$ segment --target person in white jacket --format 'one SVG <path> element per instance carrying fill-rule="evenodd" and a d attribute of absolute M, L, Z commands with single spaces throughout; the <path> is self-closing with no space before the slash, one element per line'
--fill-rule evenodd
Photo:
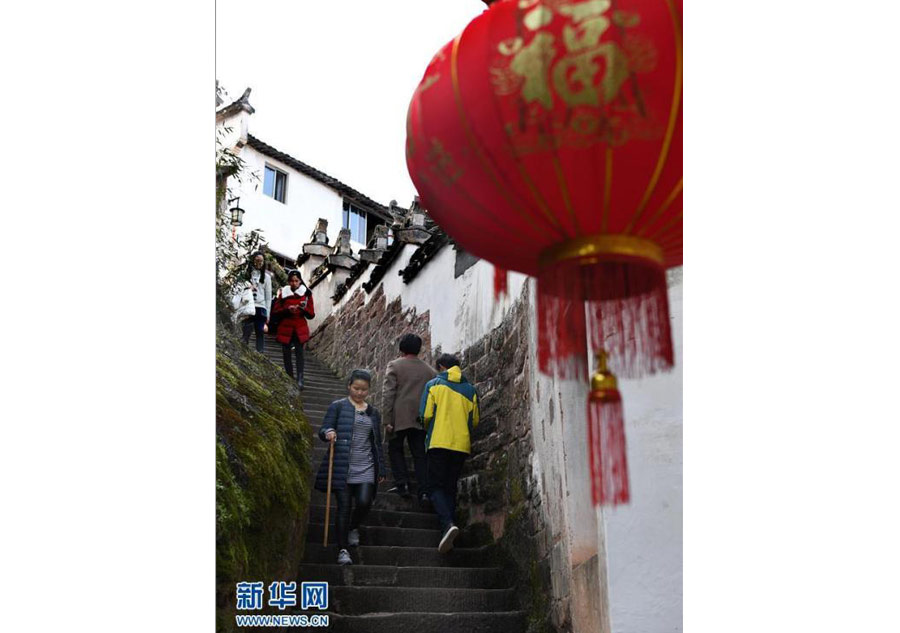
<path fill-rule="evenodd" d="M 250 282 L 254 300 L 255 314 L 245 319 L 242 324 L 243 343 L 249 344 L 250 335 L 255 329 L 256 335 L 256 351 L 264 353 L 265 336 L 264 329 L 268 316 L 268 310 L 272 300 L 272 275 L 265 268 L 265 259 L 262 252 L 256 252 L 251 256 L 247 269 L 246 280 Z"/>

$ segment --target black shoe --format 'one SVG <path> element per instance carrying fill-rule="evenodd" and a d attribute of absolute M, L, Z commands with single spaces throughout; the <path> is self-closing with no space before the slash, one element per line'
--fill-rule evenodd
<path fill-rule="evenodd" d="M 431 511 L 431 504 L 429 496 L 425 493 L 422 493 L 419 497 L 419 504 L 420 508 L 426 511 Z"/>
<path fill-rule="evenodd" d="M 411 495 L 408 489 L 407 484 L 397 484 L 388 490 L 388 492 L 399 494 L 402 498 L 409 498 Z"/>

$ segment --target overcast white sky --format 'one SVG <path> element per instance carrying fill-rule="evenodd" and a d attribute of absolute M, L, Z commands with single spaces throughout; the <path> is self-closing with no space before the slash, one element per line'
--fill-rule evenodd
<path fill-rule="evenodd" d="M 413 92 L 433 55 L 487 7 L 478 0 L 216 0 L 216 75 L 232 99 L 239 97 L 246 87 L 252 87 L 250 102 L 257 111 L 250 119 L 250 134 L 338 179 L 385 205 L 394 198 L 405 207 L 416 193 L 405 166 L 405 115 Z"/>

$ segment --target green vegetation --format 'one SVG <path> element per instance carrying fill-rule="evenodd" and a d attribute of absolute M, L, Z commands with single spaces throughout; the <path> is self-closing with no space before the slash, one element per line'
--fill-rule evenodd
<path fill-rule="evenodd" d="M 231 631 L 234 627 L 235 582 L 246 581 L 292 580 L 304 552 L 306 525 L 311 488 L 311 430 L 302 412 L 299 393 L 286 374 L 263 357 L 244 346 L 227 325 L 219 323 L 217 328 L 216 441 L 216 537 L 217 631 Z"/>
<path fill-rule="evenodd" d="M 527 611 L 527 633 L 552 633 L 553 628 L 550 622 L 550 613 L 548 596 L 550 591 L 549 568 L 549 560 L 538 562 L 534 537 L 530 536 L 527 516 L 524 503 L 520 503 L 512 508 L 505 521 L 504 532 L 498 542 L 501 561 L 509 577 L 513 577 L 522 607 Z"/>

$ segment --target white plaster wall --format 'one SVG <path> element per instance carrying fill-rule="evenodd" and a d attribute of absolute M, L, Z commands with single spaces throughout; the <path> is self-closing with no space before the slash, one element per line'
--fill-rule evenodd
<path fill-rule="evenodd" d="M 531 375 L 532 434 L 534 445 L 533 474 L 542 498 L 546 523 L 551 530 L 551 550 L 558 549 L 559 569 L 551 575 L 553 598 L 567 597 L 573 633 L 609 633 L 607 593 L 603 589 L 605 584 L 600 577 L 605 568 L 603 556 L 604 531 L 592 504 L 588 468 L 586 412 L 588 385 L 585 380 L 566 380 L 540 373 L 537 369 L 537 341 L 536 320 L 530 319 L 531 346 L 527 363 L 535 369 Z M 536 283 L 530 282 L 530 310 L 536 310 Z"/>
<path fill-rule="evenodd" d="M 430 316 L 432 348 L 440 346 L 444 352 L 459 352 L 499 325 L 519 295 L 527 277 L 517 273 L 509 273 L 508 294 L 495 301 L 493 293 L 494 266 L 483 260 L 478 261 L 458 278 L 454 278 L 456 252 L 452 246 L 445 246 L 410 284 L 405 284 L 398 272 L 406 267 L 417 246 L 408 243 L 381 280 L 388 304 L 401 295 L 403 310 L 414 307 L 419 314 L 429 310 Z M 371 275 L 375 265 L 370 265 L 344 296 L 338 305 L 327 309 L 340 309 Z M 318 311 L 313 327 L 318 325 L 327 313 Z M 366 294 L 365 303 L 371 299 L 371 294 Z"/>
<path fill-rule="evenodd" d="M 669 296 L 676 366 L 671 372 L 637 380 L 621 380 L 619 385 L 624 404 L 631 497 L 630 505 L 603 510 L 606 527 L 610 609 L 613 633 L 668 633 L 682 631 L 682 418 L 682 326 L 683 322 L 681 269 L 670 276 Z"/>
<path fill-rule="evenodd" d="M 240 206 L 246 211 L 240 231 L 247 232 L 261 228 L 265 239 L 272 249 L 294 258 L 301 252 L 303 244 L 308 242 L 316 224 L 318 218 L 325 218 L 329 224 L 329 235 L 333 246 L 342 223 L 343 197 L 330 188 L 247 146 L 240 151 L 240 157 L 246 161 L 249 170 L 260 175 L 255 190 L 253 185 L 245 186 L 240 191 Z M 264 169 L 267 163 L 288 174 L 286 204 L 263 194 Z M 362 246 L 356 243 L 356 250 Z"/>
<path fill-rule="evenodd" d="M 216 124 L 220 130 L 224 127 L 231 128 L 230 132 L 224 135 L 224 145 L 233 149 L 246 163 L 248 176 L 255 173 L 259 178 L 256 182 L 247 177 L 242 185 L 232 179 L 228 182 L 232 197 L 240 196 L 240 207 L 245 210 L 242 227 L 237 230 L 244 235 L 252 230 L 262 230 L 264 238 L 271 248 L 288 256 L 295 257 L 300 254 L 303 244 L 307 243 L 319 217 L 328 220 L 330 244 L 334 244 L 343 221 L 343 196 L 320 182 L 301 173 L 281 162 L 265 155 L 246 145 L 241 148 L 234 147 L 241 137 L 246 140 L 250 114 L 242 111 Z M 267 163 L 288 174 L 286 202 L 281 203 L 263 193 L 265 167 Z M 351 240 L 354 251 L 364 248 L 363 244 Z"/>
<path fill-rule="evenodd" d="M 217 122 L 217 140 L 223 148 L 228 148 L 236 152 L 236 147 L 246 142 L 247 137 L 249 114 L 245 111 L 242 110 L 232 115 Z"/>

